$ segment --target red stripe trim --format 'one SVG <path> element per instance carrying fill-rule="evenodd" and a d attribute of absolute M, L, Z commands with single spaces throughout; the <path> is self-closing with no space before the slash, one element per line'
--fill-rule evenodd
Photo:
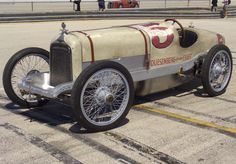
<path fill-rule="evenodd" d="M 94 63 L 95 59 L 94 54 L 94 47 L 93 42 L 91 38 L 87 33 L 80 31 L 75 31 L 77 32 L 85 35 L 88 39 L 90 43 L 91 51 L 91 63 Z"/>
<path fill-rule="evenodd" d="M 150 63 L 150 55 L 148 54 L 148 50 L 147 39 L 143 31 L 137 28 L 130 26 L 125 26 L 136 30 L 137 30 L 141 33 L 144 39 L 145 45 L 145 61 L 144 65 L 149 69 Z"/>

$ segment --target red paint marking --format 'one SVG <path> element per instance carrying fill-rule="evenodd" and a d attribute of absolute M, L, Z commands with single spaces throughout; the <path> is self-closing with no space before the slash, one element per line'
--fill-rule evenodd
<path fill-rule="evenodd" d="M 149 68 L 150 64 L 149 60 L 150 61 L 149 57 L 150 59 L 148 52 L 148 48 L 147 39 L 143 31 L 134 27 L 130 26 L 126 26 L 128 27 L 139 31 L 142 35 L 144 39 L 145 45 L 145 61 L 144 65 L 148 67 L 146 68 Z"/>
<path fill-rule="evenodd" d="M 153 30 L 166 30 L 168 28 L 164 27 L 153 27 L 149 29 Z"/>
<path fill-rule="evenodd" d="M 225 39 L 224 38 L 221 34 L 217 34 L 218 44 L 225 44 Z"/>
<path fill-rule="evenodd" d="M 152 43 L 155 48 L 161 49 L 166 48 L 173 42 L 174 38 L 174 34 L 173 33 L 168 35 L 167 34 L 167 38 L 165 42 L 162 43 L 161 44 L 160 39 L 158 35 L 152 37 Z M 141 25 L 145 27 L 150 27 L 150 30 L 158 30 L 165 31 L 169 29 L 165 27 L 152 27 L 150 26 L 159 25 L 159 23 L 150 23 L 148 24 Z"/>
<path fill-rule="evenodd" d="M 160 40 L 159 36 L 154 36 L 152 39 L 152 43 L 154 46 L 155 47 L 161 49 L 168 47 L 173 41 L 174 37 L 173 33 L 168 35 L 167 34 L 167 38 L 165 42 L 161 43 L 160 44 Z M 160 30 L 164 31 L 168 29 L 165 27 L 154 27 L 155 30 Z"/>
<path fill-rule="evenodd" d="M 91 48 L 91 63 L 94 63 L 95 59 L 94 54 L 94 48 L 92 40 L 90 36 L 87 36 L 90 42 Z"/>
<path fill-rule="evenodd" d="M 143 24 L 140 26 L 148 27 L 157 25 L 158 27 L 159 23 L 146 23 L 148 24 Z"/>
<path fill-rule="evenodd" d="M 161 43 L 160 44 L 160 40 L 158 36 L 153 37 L 152 39 L 152 43 L 154 46 L 155 47 L 161 49 L 168 47 L 172 42 L 174 38 L 174 35 L 172 34 L 167 36 L 167 40 L 165 42 Z"/>
<path fill-rule="evenodd" d="M 91 51 L 91 63 L 94 63 L 95 59 L 94 54 L 94 48 L 93 43 L 91 38 L 87 33 L 80 31 L 75 31 L 85 35 L 88 39 L 90 43 Z"/>

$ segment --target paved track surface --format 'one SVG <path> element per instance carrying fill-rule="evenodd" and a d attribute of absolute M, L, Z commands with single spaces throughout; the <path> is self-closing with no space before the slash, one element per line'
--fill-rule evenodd
<path fill-rule="evenodd" d="M 212 98 L 205 97 L 201 87 L 196 87 L 198 83 L 191 83 L 177 89 L 173 89 L 164 92 L 141 98 L 136 98 L 135 106 L 131 110 L 126 120 L 117 128 L 109 131 L 97 133 L 88 133 L 81 128 L 78 123 L 74 122 L 72 116 L 72 110 L 68 107 L 58 104 L 52 102 L 41 108 L 27 109 L 22 109 L 11 103 L 6 96 L 2 88 L 0 91 L 0 163 L 149 163 L 217 163 L 221 164 L 236 163 L 236 77 L 234 68 L 232 79 L 227 92 L 223 95 L 218 97 Z M 0 64 L 0 71 L 1 75 L 6 62 L 13 53 L 25 47 L 36 46 L 49 49 L 50 40 L 59 32 L 61 22 L 49 22 L 45 23 L 18 23 L 0 24 L 0 53 L 1 57 Z M 226 37 L 227 44 L 233 52 L 234 64 L 236 61 L 236 33 L 234 30 L 236 23 L 236 19 L 222 19 L 220 20 L 180 20 L 184 25 L 188 25 L 192 21 L 197 28 L 202 28 L 221 33 Z M 95 28 L 126 24 L 145 22 L 150 20 L 97 20 L 95 21 L 70 21 L 66 22 L 67 26 L 70 30 Z"/>

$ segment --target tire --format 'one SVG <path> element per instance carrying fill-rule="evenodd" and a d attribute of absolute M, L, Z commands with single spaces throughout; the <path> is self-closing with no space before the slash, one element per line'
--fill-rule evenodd
<path fill-rule="evenodd" d="M 129 111 L 133 103 L 134 95 L 134 89 L 132 77 L 126 68 L 120 64 L 112 61 L 104 61 L 95 63 L 86 68 L 75 81 L 72 91 L 72 106 L 74 111 L 75 117 L 81 126 L 85 128 L 90 131 L 102 131 L 114 128 L 118 126 L 125 118 Z M 120 101 L 122 103 L 120 105 L 116 102 Z M 92 107 L 88 106 L 92 104 Z M 115 80 L 113 79 L 115 76 Z M 89 95 L 86 93 L 90 93 Z"/>
<path fill-rule="evenodd" d="M 201 79 L 203 87 L 206 93 L 211 97 L 220 95 L 224 93 L 225 93 L 227 87 L 230 81 L 232 73 L 233 66 L 232 63 L 232 56 L 230 51 L 228 47 L 222 44 L 223 45 L 217 45 L 210 49 L 210 50 L 203 63 L 202 70 L 202 75 Z M 218 78 L 222 78 L 222 81 L 218 83 L 218 82 L 215 81 L 220 79 Z"/>
<path fill-rule="evenodd" d="M 48 66 L 48 72 L 49 70 L 49 52 L 43 49 L 39 48 L 31 47 L 33 48 L 27 48 L 19 51 L 12 56 L 9 60 L 5 66 L 3 74 L 3 86 L 6 93 L 9 98 L 12 102 L 17 104 L 22 107 L 36 107 L 44 105 L 48 100 L 40 98 L 39 100 L 35 95 L 35 99 L 31 101 L 27 101 L 24 97 L 26 94 L 27 97 L 27 93 L 25 93 L 25 95 L 22 95 L 22 92 L 18 90 L 17 85 L 18 81 L 20 80 L 32 71 L 39 71 L 45 68 L 45 72 Z M 18 71 L 21 67 L 22 65 L 22 69 L 20 73 L 15 75 L 15 71 Z M 23 65 L 26 64 L 26 60 L 28 62 L 27 65 L 27 69 L 25 66 L 23 70 Z M 15 78 L 19 77 L 16 80 L 15 82 L 14 79 Z M 34 69 L 32 66 L 34 62 Z M 35 61 L 33 59 L 34 57 Z M 42 61 L 40 60 L 43 59 Z"/>

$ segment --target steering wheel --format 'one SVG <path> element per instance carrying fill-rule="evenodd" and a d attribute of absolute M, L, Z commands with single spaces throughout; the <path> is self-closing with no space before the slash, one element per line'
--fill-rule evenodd
<path fill-rule="evenodd" d="M 172 21 L 173 22 L 172 25 L 176 24 L 174 23 L 178 24 L 178 27 L 179 25 L 181 32 L 180 30 L 179 34 L 181 41 L 183 41 L 185 37 L 185 31 L 181 23 L 175 19 L 169 18 L 164 20 L 166 21 L 164 22 Z"/>

